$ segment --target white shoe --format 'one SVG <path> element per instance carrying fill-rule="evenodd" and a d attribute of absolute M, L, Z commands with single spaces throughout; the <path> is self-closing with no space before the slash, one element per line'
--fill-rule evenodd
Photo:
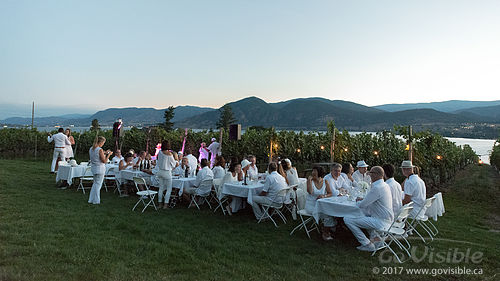
<path fill-rule="evenodd" d="M 372 252 L 376 250 L 375 245 L 371 242 L 365 245 L 358 246 L 357 249 L 361 251 L 365 251 Z"/>

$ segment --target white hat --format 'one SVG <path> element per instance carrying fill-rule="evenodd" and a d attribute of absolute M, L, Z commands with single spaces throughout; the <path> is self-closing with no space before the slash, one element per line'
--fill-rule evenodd
<path fill-rule="evenodd" d="M 75 159 L 71 159 L 73 160 L 70 160 L 69 164 L 73 167 L 74 167 L 78 166 L 77 163 Z"/>
<path fill-rule="evenodd" d="M 216 138 L 211 138 L 212 143 L 214 141 L 216 141 Z"/>
<path fill-rule="evenodd" d="M 359 161 L 357 162 L 357 166 L 358 168 L 363 167 L 368 167 L 368 163 L 367 165 L 364 160 Z"/>
<path fill-rule="evenodd" d="M 404 160 L 406 161 L 402 161 L 401 168 L 411 168 L 416 167 L 412 165 L 412 161 L 408 160 Z"/>
<path fill-rule="evenodd" d="M 251 164 L 251 162 L 246 159 L 244 159 L 241 163 L 242 169 Z"/>
<path fill-rule="evenodd" d="M 183 155 L 183 153 L 184 152 L 180 151 L 176 154 L 180 154 Z"/>
<path fill-rule="evenodd" d="M 287 158 L 283 160 L 286 162 L 287 162 L 290 167 L 292 167 L 292 165 L 291 161 Z"/>

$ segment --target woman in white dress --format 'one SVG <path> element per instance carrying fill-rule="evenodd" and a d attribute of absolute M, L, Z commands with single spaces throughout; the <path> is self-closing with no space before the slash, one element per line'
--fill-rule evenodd
<path fill-rule="evenodd" d="M 161 146 L 161 150 L 158 154 L 157 163 L 157 167 L 158 171 L 157 176 L 159 180 L 159 191 L 158 196 L 159 208 L 167 209 L 172 189 L 172 170 L 178 166 L 178 162 L 174 153 L 170 149 L 170 144 L 167 140 L 163 141 Z M 165 196 L 162 195 L 166 190 Z"/>
<path fill-rule="evenodd" d="M 333 196 L 332 195 L 332 191 L 327 181 L 323 179 L 324 171 L 322 167 L 316 166 L 312 168 L 312 175 L 308 177 L 307 184 L 307 193 L 305 208 L 308 213 L 312 214 L 316 204 L 316 200 Z M 334 223 L 333 218 L 330 217 L 323 219 L 322 237 L 324 241 L 328 241 L 333 240 L 331 230 L 332 227 L 334 227 Z"/>
<path fill-rule="evenodd" d="M 113 152 L 109 150 L 103 151 L 102 147 L 107 140 L 102 136 L 98 136 L 94 142 L 93 146 L 90 148 L 89 153 L 91 166 L 91 170 L 93 175 L 93 183 L 91 191 L 89 197 L 88 203 L 95 204 L 100 204 L 100 190 L 102 186 L 106 169 L 105 165 L 108 161 Z"/>
<path fill-rule="evenodd" d="M 217 190 L 218 195 L 221 191 L 221 190 L 225 183 L 238 182 L 241 177 L 242 172 L 241 165 L 240 163 L 232 161 L 228 171 L 224 176 L 221 183 L 219 190 Z M 242 199 L 240 197 L 232 196 L 231 195 L 230 204 L 226 206 L 226 208 L 230 215 L 234 212 L 238 211 L 242 203 Z"/>
<path fill-rule="evenodd" d="M 72 147 L 75 143 L 75 141 L 72 135 L 71 136 L 71 131 L 68 127 L 65 131 L 65 135 L 66 135 L 70 143 L 70 145 L 66 145 L 65 148 L 65 155 L 66 161 L 69 161 L 70 158 L 74 158 L 74 155 Z"/>
<path fill-rule="evenodd" d="M 224 157 L 220 156 L 217 156 L 215 160 L 215 164 L 213 168 L 212 169 L 214 175 L 214 179 L 222 178 L 225 176 L 226 172 L 224 168 L 225 166 L 225 161 Z"/>

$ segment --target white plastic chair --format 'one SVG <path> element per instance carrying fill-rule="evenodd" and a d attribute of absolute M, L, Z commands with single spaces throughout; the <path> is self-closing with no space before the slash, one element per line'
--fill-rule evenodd
<path fill-rule="evenodd" d="M 372 256 L 379 250 L 386 248 L 395 256 L 399 263 L 403 263 L 402 262 L 398 255 L 391 246 L 393 242 L 402 250 L 404 250 L 409 258 L 411 255 L 409 250 L 411 246 L 409 242 L 405 237 L 405 235 L 407 232 L 404 227 L 400 227 L 396 226 L 401 224 L 404 226 L 407 219 L 410 213 L 413 209 L 413 205 L 406 205 L 401 208 L 399 215 L 395 218 L 390 226 L 387 230 L 383 229 L 379 229 L 375 230 L 376 237 L 380 238 L 380 246 L 373 251 Z M 397 239 L 402 239 L 406 245 L 404 245 Z M 389 239 L 389 242 L 385 241 Z"/>
<path fill-rule="evenodd" d="M 226 211 L 224 207 L 224 203 L 226 203 L 228 199 L 227 197 L 221 194 L 222 190 L 222 185 L 221 187 L 222 182 L 222 178 L 218 178 L 220 179 L 215 179 L 213 180 L 213 184 L 212 199 L 217 203 L 217 207 L 214 210 L 214 214 L 220 207 L 221 211 L 222 209 L 223 215 L 226 215 Z"/>
<path fill-rule="evenodd" d="M 433 241 L 434 239 L 435 233 L 437 236 L 437 229 L 429 220 L 428 216 L 424 214 L 426 209 L 430 207 L 433 203 L 435 201 L 435 197 L 431 197 L 431 198 L 426 199 L 425 203 L 420 209 L 417 216 L 415 218 L 411 218 L 413 222 L 409 224 L 409 231 L 413 232 L 413 231 L 420 237 L 423 242 L 427 244 Z M 420 225 L 424 231 L 428 234 L 430 241 L 426 240 L 420 232 L 418 232 L 417 227 Z M 430 223 L 434 227 L 435 231 L 434 233 L 426 223 Z"/>
<path fill-rule="evenodd" d="M 91 171 L 91 167 L 89 166 L 85 168 L 85 170 L 83 176 L 79 178 L 79 184 L 77 190 L 77 191 L 81 189 L 84 195 L 85 193 L 85 189 L 89 189 L 92 187 L 86 187 L 84 184 L 84 182 L 89 182 L 93 183 L 93 175 Z"/>
<path fill-rule="evenodd" d="M 315 230 L 319 233 L 320 233 L 319 228 L 315 220 L 312 215 L 305 210 L 307 209 L 300 209 L 302 210 L 297 210 L 297 215 L 298 213 L 301 222 L 290 232 L 290 236 L 291 235 L 296 231 L 302 229 L 303 227 L 309 239 L 311 238 L 309 233 Z M 307 225 L 312 221 L 312 223 L 309 227 L 309 229 Z"/>
<path fill-rule="evenodd" d="M 200 205 L 201 205 L 205 202 L 207 203 L 210 209 L 212 209 L 211 205 L 209 201 L 209 197 L 211 193 L 213 184 L 213 179 L 205 179 L 207 180 L 203 180 L 195 191 L 191 196 L 191 201 L 188 207 L 189 208 L 194 204 L 200 211 Z M 197 201 L 198 197 L 199 198 L 201 199 L 201 203 L 199 205 Z"/>
<path fill-rule="evenodd" d="M 261 205 L 263 210 L 263 214 L 259 219 L 257 223 L 260 223 L 263 219 L 268 218 L 274 223 L 275 227 L 278 227 L 277 224 L 273 218 L 273 215 L 276 214 L 282 219 L 285 224 L 287 222 L 285 217 L 281 211 L 284 205 L 284 201 L 286 196 L 289 191 L 290 187 L 285 187 L 278 192 L 271 201 L 270 203 L 262 203 Z M 269 213 L 269 211 L 271 208 L 273 212 Z"/>
<path fill-rule="evenodd" d="M 106 173 L 104 177 L 103 184 L 105 188 L 106 192 L 108 192 L 108 188 L 107 181 L 110 181 L 114 184 L 109 187 L 115 187 L 115 191 L 117 187 L 117 180 L 115 174 L 115 168 L 113 167 L 111 167 Z M 121 195 L 121 190 L 120 193 Z"/>
<path fill-rule="evenodd" d="M 296 185 L 291 185 L 289 186 L 289 190 L 285 196 L 284 204 L 284 208 L 292 215 L 292 219 L 295 220 L 297 219 L 296 213 L 297 214 L 298 207 L 296 199 L 297 198 L 296 191 L 297 187 L 298 189 L 298 184 L 294 184 Z"/>
<path fill-rule="evenodd" d="M 142 202 L 144 206 L 142 213 L 146 210 L 146 208 L 150 206 L 154 207 L 155 211 L 157 208 L 154 202 L 154 200 L 158 192 L 150 190 L 148 186 L 143 178 L 136 177 L 132 177 L 137 190 L 136 194 L 139 196 L 139 199 L 132 209 L 133 212 L 137 206 Z M 139 185 L 143 185 L 145 188 L 145 190 L 140 191 Z"/>

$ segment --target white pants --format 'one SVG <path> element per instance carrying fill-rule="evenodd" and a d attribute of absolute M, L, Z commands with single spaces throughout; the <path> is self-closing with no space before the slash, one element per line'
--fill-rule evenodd
<path fill-rule="evenodd" d="M 269 204 L 273 201 L 266 196 L 254 196 L 252 199 L 252 206 L 254 214 L 258 220 L 259 219 L 264 215 L 263 209 L 262 211 L 260 204 L 264 203 Z"/>
<path fill-rule="evenodd" d="M 100 204 L 100 190 L 102 186 L 104 178 L 104 174 L 94 174 L 93 177 L 93 184 L 90 193 L 88 203 L 96 204 Z"/>
<path fill-rule="evenodd" d="M 160 203 L 164 202 L 167 203 L 169 202 L 172 190 L 172 178 L 171 171 L 169 170 L 160 170 L 158 174 L 159 185 L 158 202 Z M 162 194 L 166 191 L 165 198 Z"/>
<path fill-rule="evenodd" d="M 362 229 L 375 230 L 383 229 L 387 228 L 390 224 L 380 219 L 372 217 L 367 217 L 351 218 L 345 217 L 344 221 L 347 226 L 361 245 L 366 245 L 370 243 L 370 241 L 363 232 Z"/>
<path fill-rule="evenodd" d="M 53 157 L 51 168 L 51 172 L 54 172 L 57 162 L 58 157 L 60 157 L 61 161 L 65 161 L 65 153 L 66 149 L 64 148 L 54 148 L 54 152 Z"/>

